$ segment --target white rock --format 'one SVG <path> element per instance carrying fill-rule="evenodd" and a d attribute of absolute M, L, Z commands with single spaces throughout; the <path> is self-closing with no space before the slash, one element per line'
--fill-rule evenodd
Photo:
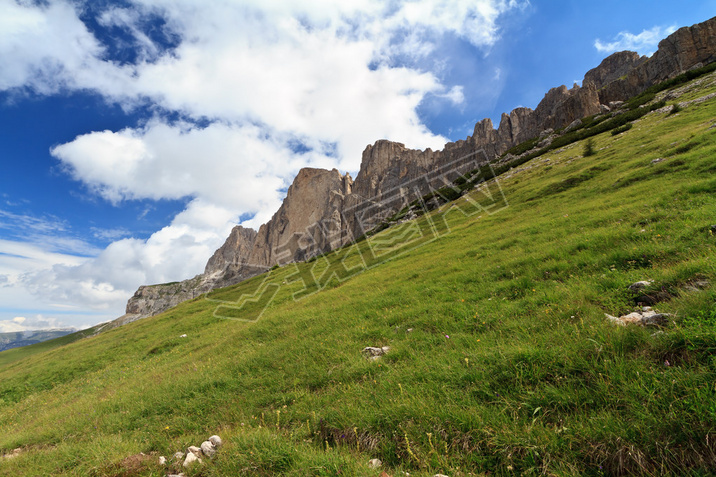
<path fill-rule="evenodd" d="M 208 439 L 216 448 L 220 447 L 222 444 L 223 443 L 221 438 L 217 435 L 213 435 Z"/>
<path fill-rule="evenodd" d="M 367 347 L 362 350 L 362 353 L 370 360 L 374 360 L 378 359 L 382 356 L 389 352 L 390 348 L 391 347 L 386 346 L 382 347 Z"/>
<path fill-rule="evenodd" d="M 166 457 L 162 456 L 160 456 L 159 459 L 159 465 L 163 466 L 167 464 L 167 460 Z"/>
<path fill-rule="evenodd" d="M 201 457 L 203 453 L 202 452 L 201 448 L 195 446 L 191 446 L 187 448 L 188 453 L 193 453 L 196 457 Z"/>
<path fill-rule="evenodd" d="M 647 287 L 653 283 L 653 281 L 649 280 L 651 281 L 640 281 L 633 283 L 632 284 L 628 286 L 628 289 L 633 291 L 637 291 Z"/>
<path fill-rule="evenodd" d="M 215 454 L 216 450 L 214 444 L 207 440 L 208 441 L 204 441 L 201 445 L 201 450 L 206 457 L 211 457 Z"/>
<path fill-rule="evenodd" d="M 640 312 L 634 312 L 618 317 L 607 314 L 605 315 L 609 320 L 618 325 L 623 326 L 630 324 L 634 324 L 644 326 L 662 326 L 668 323 L 669 314 L 658 313 L 650 309 L 649 310 Z"/>
<path fill-rule="evenodd" d="M 179 336 L 181 337 L 179 338 L 187 338 L 187 334 L 183 334 Z"/>
<path fill-rule="evenodd" d="M 202 462 L 201 459 L 191 452 L 189 452 L 186 457 L 183 464 L 184 467 L 188 467 L 192 464 L 198 461 L 200 463 Z"/>
<path fill-rule="evenodd" d="M 376 458 L 369 460 L 368 465 L 371 469 L 375 469 L 381 467 L 382 465 L 382 461 Z"/>
<path fill-rule="evenodd" d="M 184 453 L 179 451 L 180 452 L 176 452 L 173 456 L 173 460 L 178 461 L 183 460 L 185 455 Z"/>
<path fill-rule="evenodd" d="M 443 474 L 436 474 L 432 477 L 449 477 Z"/>

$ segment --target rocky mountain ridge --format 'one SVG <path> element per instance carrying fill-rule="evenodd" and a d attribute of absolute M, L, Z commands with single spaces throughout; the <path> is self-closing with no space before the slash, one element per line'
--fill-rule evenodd
<path fill-rule="evenodd" d="M 57 329 L 35 330 L 16 332 L 8 332 L 0 333 L 0 351 L 26 346 L 61 337 L 77 331 L 75 328 L 59 328 Z"/>
<path fill-rule="evenodd" d="M 203 274 L 178 283 L 140 287 L 128 303 L 125 316 L 117 320 L 122 323 L 157 314 L 213 289 L 228 286 L 264 272 L 274 265 L 305 260 L 354 240 L 427 190 L 430 184 L 422 183 L 423 190 L 415 189 L 416 180 L 444 166 L 460 163 L 463 158 L 479 158 L 479 162 L 492 162 L 517 145 L 535 138 L 548 140 L 554 130 L 564 128 L 585 117 L 610 111 L 612 106 L 641 93 L 651 86 L 693 68 L 716 61 L 716 17 L 705 22 L 680 29 L 660 42 L 658 51 L 648 59 L 630 51 L 615 53 L 586 73 L 581 87 L 576 84 L 570 89 L 565 86 L 550 89 L 535 109 L 517 108 L 508 114 L 503 113 L 497 130 L 489 118 L 476 123 L 472 137 L 449 143 L 440 151 L 410 149 L 397 142 L 380 140 L 364 149 L 359 173 L 354 182 L 349 174 L 341 175 L 339 171 L 305 168 L 298 173 L 281 206 L 272 219 L 255 231 L 236 225 L 225 243 L 209 260 Z M 373 216 L 358 216 L 356 210 L 366 210 L 365 204 L 376 205 L 371 211 Z"/>

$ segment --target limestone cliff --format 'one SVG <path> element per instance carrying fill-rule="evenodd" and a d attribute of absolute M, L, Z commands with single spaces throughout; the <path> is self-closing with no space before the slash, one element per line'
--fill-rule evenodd
<path fill-rule="evenodd" d="M 456 165 L 460 169 L 463 158 L 465 167 L 472 167 L 475 161 L 493 161 L 514 146 L 537 137 L 549 142 L 552 131 L 568 126 L 578 119 L 606 111 L 610 102 L 626 100 L 655 84 L 692 68 L 716 61 L 716 18 L 679 30 L 660 42 L 658 51 L 649 59 L 632 52 L 618 52 L 603 60 L 600 65 L 586 73 L 582 86 L 551 88 L 535 109 L 519 108 L 502 115 L 497 130 L 489 118 L 476 123 L 472 137 L 449 143 L 440 151 L 410 149 L 397 142 L 379 140 L 364 149 L 359 172 L 354 182 L 348 174 L 342 176 L 339 171 L 307 168 L 301 170 L 288 190 L 283 203 L 272 219 L 255 231 L 238 226 L 234 228 L 226 242 L 209 260 L 203 274 L 179 283 L 140 287 L 127 304 L 127 315 L 119 319 L 122 323 L 159 313 L 210 290 L 234 284 L 263 272 L 274 265 L 304 260 L 337 247 L 359 236 L 433 187 L 438 187 L 435 171 Z"/>
<path fill-rule="evenodd" d="M 647 56 L 640 56 L 637 52 L 624 51 L 615 53 L 604 59 L 599 66 L 588 71 L 585 75 L 583 81 L 583 85 L 592 84 L 598 90 L 610 83 L 624 76 L 647 60 Z"/>
<path fill-rule="evenodd" d="M 270 221 L 260 227 L 259 232 L 239 226 L 234 227 L 226 241 L 209 259 L 203 274 L 181 282 L 140 287 L 127 304 L 126 313 L 120 320 L 122 324 L 163 312 L 184 301 L 192 299 L 214 289 L 232 285 L 264 272 L 276 264 L 302 260 L 339 246 L 343 227 L 341 211 L 343 210 L 345 197 L 350 194 L 353 182 L 349 174 L 342 175 L 335 169 L 329 171 L 320 169 L 304 168 L 299 173 L 290 187 L 282 205 Z"/>
<path fill-rule="evenodd" d="M 341 175 L 337 169 L 329 170 L 306 168 L 300 170 L 289 189 L 282 205 L 270 221 L 260 227 L 253 247 L 248 259 L 249 264 L 270 267 L 276 264 L 283 264 L 306 259 L 339 246 L 343 226 L 342 219 L 345 197 L 351 194 L 353 182 L 349 174 Z"/>
<path fill-rule="evenodd" d="M 624 74 L 619 78 L 603 86 L 599 91 L 599 98 L 604 105 L 612 101 L 623 101 L 642 92 L 651 86 L 675 76 L 687 70 L 707 64 L 716 60 L 716 17 L 705 22 L 688 27 L 681 28 L 660 42 L 658 49 L 652 56 Z"/>

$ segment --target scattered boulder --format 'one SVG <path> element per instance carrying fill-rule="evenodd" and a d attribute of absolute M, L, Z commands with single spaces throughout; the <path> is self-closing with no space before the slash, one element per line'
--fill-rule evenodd
<path fill-rule="evenodd" d="M 704 289 L 709 288 L 710 284 L 709 280 L 703 279 L 696 279 L 687 283 L 682 287 L 684 291 L 691 292 L 699 292 Z"/>
<path fill-rule="evenodd" d="M 669 314 L 659 313 L 655 311 L 650 307 L 643 307 L 641 311 L 634 312 L 617 317 L 608 314 L 604 314 L 609 320 L 618 325 L 623 326 L 630 324 L 634 324 L 642 326 L 665 326 L 668 322 Z"/>
<path fill-rule="evenodd" d="M 362 350 L 362 354 L 369 360 L 374 360 L 378 359 L 382 356 L 389 352 L 390 348 L 391 347 L 386 346 L 382 347 L 367 347 Z"/>
<path fill-rule="evenodd" d="M 554 130 L 552 128 L 548 128 L 548 129 L 541 131 L 539 135 L 539 139 L 543 139 L 550 136 L 554 133 Z"/>
<path fill-rule="evenodd" d="M 576 119 L 565 128 L 564 133 L 569 132 L 580 127 L 583 123 L 581 119 Z"/>
<path fill-rule="evenodd" d="M 181 463 L 185 468 L 197 462 L 201 464 L 202 462 L 202 457 L 212 458 L 218 448 L 222 443 L 221 438 L 215 434 L 201 444 L 201 447 L 192 446 L 188 446 L 186 454 L 180 451 L 175 453 L 172 458 L 174 462 Z M 159 460 L 160 465 L 167 465 L 167 459 L 162 456 Z M 179 476 L 183 476 L 183 474 L 178 474 Z"/>
<path fill-rule="evenodd" d="M 632 284 L 628 286 L 628 289 L 632 291 L 639 291 L 649 286 L 653 283 L 653 279 L 648 281 L 640 281 L 633 283 Z"/>
<path fill-rule="evenodd" d="M 375 469 L 381 467 L 382 465 L 382 461 L 379 459 L 375 458 L 370 460 L 369 459 L 368 465 L 371 469 Z"/>
<path fill-rule="evenodd" d="M 188 467 L 194 463 L 198 461 L 200 463 L 202 463 L 201 459 L 198 456 L 191 452 L 188 452 L 183 464 L 184 467 Z"/>
<path fill-rule="evenodd" d="M 664 161 L 665 159 L 666 158 L 658 157 L 660 158 L 653 159 L 651 162 L 651 164 L 656 164 Z"/>
<path fill-rule="evenodd" d="M 215 446 L 211 442 L 207 440 L 208 441 L 204 441 L 201 445 L 201 449 L 202 453 L 208 457 L 212 457 L 215 454 L 216 450 Z"/>
<path fill-rule="evenodd" d="M 611 108 L 608 106 L 604 104 L 600 104 L 600 113 L 606 113 L 611 112 Z"/>
<path fill-rule="evenodd" d="M 22 450 L 22 448 L 17 448 L 12 451 L 12 452 L 7 454 L 1 455 L 0 456 L 1 459 L 11 459 L 16 457 L 21 454 Z"/>

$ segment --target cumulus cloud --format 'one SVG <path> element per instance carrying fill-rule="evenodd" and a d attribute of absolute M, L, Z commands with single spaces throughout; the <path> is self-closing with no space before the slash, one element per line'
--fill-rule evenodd
<path fill-rule="evenodd" d="M 67 172 L 91 192 L 116 205 L 133 200 L 189 199 L 189 205 L 166 227 L 145 240 L 132 239 L 121 229 L 94 233 L 116 241 L 90 259 L 46 261 L 46 268 L 31 267 L 23 275 L 13 274 L 8 280 L 53 303 L 78 303 L 91 309 L 120 311 L 129 295 L 140 284 L 179 280 L 201 272 L 208 257 L 221 244 L 239 217 L 252 217 L 243 224 L 256 227 L 267 221 L 280 205 L 283 194 L 300 168 L 308 166 L 357 171 L 364 146 L 384 137 L 417 148 L 441 148 L 447 139 L 429 131 L 416 112 L 426 96 L 456 106 L 465 101 L 462 85 L 443 84 L 435 62 L 424 62 L 445 37 L 460 38 L 487 53 L 500 37 L 499 16 L 529 3 L 512 0 L 416 0 L 412 1 L 252 0 L 207 4 L 202 0 L 135 0 L 97 12 L 93 34 L 80 19 L 80 13 L 93 14 L 80 2 L 55 0 L 39 3 L 0 0 L 3 15 L 0 19 L 0 90 L 48 95 L 72 90 L 91 91 L 130 110 L 142 107 L 154 111 L 153 119 L 120 130 L 90 131 L 50 150 Z M 100 35 L 102 28 L 122 30 L 122 48 L 131 50 L 130 61 L 119 61 L 111 55 L 119 46 L 106 43 L 116 35 Z M 49 251 L 53 245 L 43 241 L 35 250 Z M 63 252 L 81 248 L 81 244 L 66 243 Z"/>
<path fill-rule="evenodd" d="M 604 42 L 599 39 L 595 40 L 594 46 L 600 53 L 612 53 L 626 50 L 635 51 L 641 54 L 652 54 L 656 49 L 660 40 L 676 31 L 676 27 L 672 26 L 668 27 L 656 26 L 638 34 L 634 34 L 626 31 L 621 32 L 617 34 L 613 41 L 609 42 Z"/>

